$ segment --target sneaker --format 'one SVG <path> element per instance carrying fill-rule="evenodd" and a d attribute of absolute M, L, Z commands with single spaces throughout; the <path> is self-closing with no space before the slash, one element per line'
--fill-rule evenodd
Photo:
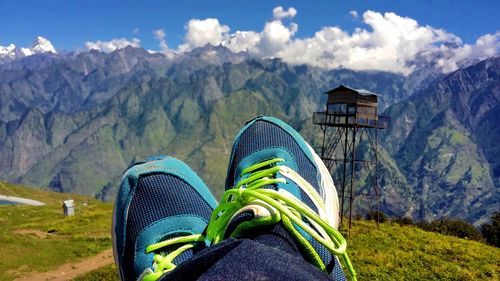
<path fill-rule="evenodd" d="M 339 205 L 337 193 L 330 173 L 320 158 L 302 137 L 291 127 L 279 119 L 261 116 L 249 121 L 237 135 L 230 158 L 226 184 L 226 191 L 220 204 L 215 210 L 207 230 L 207 238 L 215 244 L 229 237 L 244 237 L 245 233 L 258 226 L 271 225 L 280 222 L 292 235 L 300 246 L 301 252 L 306 260 L 328 273 L 337 280 L 344 280 L 345 277 L 336 256 L 341 258 L 355 280 L 356 275 L 346 251 L 346 241 L 337 229 L 339 224 Z"/>
<path fill-rule="evenodd" d="M 217 205 L 216 200 L 201 179 L 183 162 L 174 158 L 166 156 L 156 156 L 135 164 L 126 171 L 115 202 L 112 229 L 114 257 L 122 280 L 156 280 L 162 275 L 172 270 L 181 263 L 191 258 L 193 254 L 206 246 L 206 239 L 202 234 L 206 227 L 213 210 Z"/>

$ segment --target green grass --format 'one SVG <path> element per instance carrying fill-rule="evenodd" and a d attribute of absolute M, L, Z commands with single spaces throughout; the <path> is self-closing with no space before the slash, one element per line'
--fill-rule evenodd
<path fill-rule="evenodd" d="M 92 281 L 96 280 L 103 281 L 118 281 L 120 280 L 118 275 L 116 266 L 113 264 L 114 265 L 109 265 L 93 271 L 73 279 L 75 281 Z"/>
<path fill-rule="evenodd" d="M 0 194 L 29 198 L 44 202 L 46 206 L 34 206 L 14 205 L 0 206 L 0 243 L 1 247 L 0 264 L 0 280 L 12 280 L 18 277 L 27 276 L 34 272 L 42 272 L 54 269 L 63 263 L 94 255 L 111 247 L 110 225 L 111 219 L 112 205 L 80 195 L 55 193 L 6 183 L 0 183 Z M 75 216 L 69 217 L 64 217 L 62 209 L 62 202 L 69 198 L 75 200 Z"/>
<path fill-rule="evenodd" d="M 401 226 L 397 224 L 385 223 L 378 226 L 374 222 L 362 221 L 354 221 L 349 246 L 349 254 L 361 280 L 500 280 L 500 249 L 489 246 L 482 243 L 424 231 L 413 226 Z"/>
<path fill-rule="evenodd" d="M 28 276 L 32 273 L 51 270 L 68 261 L 76 261 L 81 258 L 94 255 L 111 246 L 110 229 L 112 206 L 83 196 L 49 192 L 3 183 L 0 187 L 0 194 L 25 197 L 45 202 L 47 205 L 42 207 L 20 206 L 0 206 L 0 242 L 2 246 L 0 258 L 0 280 L 11 280 L 17 277 Z M 374 222 L 364 221 L 354 221 L 348 243 L 349 254 L 358 274 L 360 280 L 500 280 L 500 249 L 477 242 L 439 234 L 428 232 L 412 226 L 400 226 L 394 223 L 384 223 L 377 226 Z M 76 280 L 118 280 L 115 265 L 110 265 L 78 277 Z M 67 218 L 62 215 L 61 202 L 70 197 L 76 201 L 76 216 Z M 38 234 L 45 233 L 55 229 L 55 233 L 40 237 L 34 234 L 15 234 L 20 230 L 36 230 Z"/>

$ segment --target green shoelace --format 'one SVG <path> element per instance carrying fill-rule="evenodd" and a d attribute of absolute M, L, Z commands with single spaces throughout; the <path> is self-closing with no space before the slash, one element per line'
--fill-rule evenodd
<path fill-rule="evenodd" d="M 327 248 L 329 252 L 340 257 L 348 269 L 353 280 L 357 280 L 355 271 L 346 252 L 347 244 L 341 233 L 326 222 L 308 206 L 294 197 L 271 189 L 258 189 L 262 186 L 288 182 L 285 178 L 276 176 L 279 174 L 293 180 L 320 208 L 325 208 L 320 196 L 312 186 L 293 170 L 285 166 L 276 166 L 275 163 L 286 161 L 281 158 L 275 158 L 250 166 L 241 172 L 242 178 L 233 189 L 229 189 L 224 193 L 222 201 L 214 211 L 207 229 L 207 239 L 215 245 L 223 240 L 226 228 L 233 215 L 243 207 L 253 202 L 260 201 L 275 209 L 275 221 L 282 221 L 284 225 L 306 249 L 310 256 L 311 262 L 323 270 L 327 269 L 323 262 L 308 240 L 297 230 L 297 226 Z M 308 224 L 304 222 L 304 217 L 310 224 L 315 225 L 314 229 Z"/>
<path fill-rule="evenodd" d="M 185 251 L 190 249 L 194 247 L 197 242 L 205 242 L 205 237 L 200 234 L 194 234 L 190 235 L 172 238 L 161 242 L 149 245 L 146 249 L 146 253 L 151 253 L 159 250 L 168 246 L 179 244 L 184 244 L 177 249 L 173 251 L 166 255 L 160 254 L 155 254 L 153 260 L 153 269 L 154 269 L 153 273 L 148 274 L 143 277 L 143 281 L 154 281 L 160 278 L 164 274 L 168 272 L 173 270 L 176 266 L 173 262 L 174 259 Z"/>

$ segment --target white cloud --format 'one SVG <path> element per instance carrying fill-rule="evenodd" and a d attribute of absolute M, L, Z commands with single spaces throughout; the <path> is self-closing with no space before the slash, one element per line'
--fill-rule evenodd
<path fill-rule="evenodd" d="M 129 40 L 125 38 L 116 38 L 118 39 L 113 39 L 109 41 L 86 42 L 85 45 L 88 50 L 94 49 L 103 52 L 112 52 L 118 49 L 120 49 L 124 48 L 128 46 L 136 47 L 140 47 L 140 40 L 136 38 L 131 38 L 133 39 Z"/>
<path fill-rule="evenodd" d="M 238 31 L 233 34 L 231 34 L 225 46 L 232 50 L 234 52 L 247 51 L 250 53 L 257 53 L 258 49 L 257 45 L 261 39 L 261 34 L 253 31 Z"/>
<path fill-rule="evenodd" d="M 459 37 L 442 29 L 419 24 L 416 20 L 389 12 L 384 14 L 373 11 L 366 11 L 361 15 L 356 11 L 349 11 L 350 15 L 364 24 L 366 28 L 356 27 L 353 32 L 348 32 L 337 26 L 324 26 L 311 37 L 299 38 L 295 37 L 299 26 L 292 21 L 298 11 L 292 7 L 285 9 L 280 6 L 273 9 L 273 19 L 265 23 L 263 31 L 241 30 L 230 33 L 230 28 L 214 18 L 202 19 L 192 19 L 185 25 L 186 31 L 184 42 L 176 50 L 168 49 L 176 53 L 185 52 L 208 44 L 217 45 L 222 44 L 234 52 L 247 51 L 254 57 L 276 57 L 292 64 L 306 64 L 330 69 L 343 67 L 355 70 L 376 70 L 408 74 L 415 69 L 418 59 L 424 59 L 430 62 L 435 62 L 445 73 L 454 70 L 465 60 L 480 59 L 500 54 L 499 44 L 500 32 L 485 35 L 478 39 L 474 45 L 463 44 Z M 160 41 L 160 48 L 163 50 L 167 48 L 164 31 L 155 32 L 155 38 Z"/>
<path fill-rule="evenodd" d="M 297 30 L 298 26 L 296 24 L 292 24 L 289 26 L 285 26 L 281 21 L 275 20 L 266 24 L 262 33 L 261 39 L 259 44 L 260 52 L 264 55 L 272 56 L 274 55 L 286 47 Z"/>
<path fill-rule="evenodd" d="M 164 30 L 164 29 L 153 30 L 154 37 L 159 41 L 160 52 L 167 56 L 169 58 L 173 58 L 175 55 L 175 51 L 169 48 L 166 41 L 166 34 Z"/>
<path fill-rule="evenodd" d="M 154 37 L 159 41 L 159 45 L 161 50 L 164 51 L 169 49 L 165 39 L 166 35 L 163 29 L 153 30 Z"/>
<path fill-rule="evenodd" d="M 357 28 L 350 34 L 337 27 L 325 27 L 312 37 L 303 39 L 294 39 L 291 44 L 279 52 L 277 56 L 290 63 L 297 64 L 308 64 L 328 68 L 344 67 L 356 70 L 378 70 L 408 74 L 413 71 L 412 62 L 420 52 L 438 49 L 440 45 L 448 44 L 454 45 L 461 44 L 460 38 L 443 30 L 427 26 L 421 26 L 413 19 L 399 16 L 393 13 L 382 14 L 372 11 L 363 12 L 363 20 L 372 30 Z"/>
<path fill-rule="evenodd" d="M 288 45 L 298 29 L 298 25 L 294 23 L 285 24 L 281 19 L 288 18 L 293 18 L 297 13 L 296 9 L 292 7 L 285 11 L 282 7 L 277 7 L 273 9 L 273 20 L 265 24 L 264 30 L 260 32 L 250 31 L 238 31 L 230 35 L 226 41 L 222 42 L 225 46 L 234 51 L 246 51 L 257 56 L 266 57 L 275 56 Z"/>
<path fill-rule="evenodd" d="M 185 43 L 178 47 L 180 51 L 188 51 L 192 49 L 197 47 L 201 47 L 207 44 L 210 44 L 215 46 L 220 44 L 225 41 L 229 38 L 229 27 L 225 25 L 221 25 L 217 19 L 212 18 L 208 18 L 204 20 L 195 19 L 191 19 L 185 27 L 187 31 L 185 37 Z"/>
<path fill-rule="evenodd" d="M 280 20 L 284 18 L 292 18 L 296 16 L 297 12 L 297 11 L 295 8 L 291 7 L 286 11 L 280 6 L 279 6 L 273 9 L 273 18 L 276 20 Z"/>
<path fill-rule="evenodd" d="M 487 34 L 477 39 L 474 45 L 464 44 L 463 46 L 455 47 L 441 46 L 440 51 L 442 57 L 437 60 L 437 65 L 442 68 L 443 72 L 450 72 L 458 69 L 461 63 L 470 60 L 479 60 L 498 55 L 500 52 L 500 31 L 498 31 L 494 34 Z"/>

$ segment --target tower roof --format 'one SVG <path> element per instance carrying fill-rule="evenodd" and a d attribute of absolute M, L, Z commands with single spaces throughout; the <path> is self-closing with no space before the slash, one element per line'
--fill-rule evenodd
<path fill-rule="evenodd" d="M 375 94 L 366 90 L 354 89 L 342 85 L 338 87 L 326 92 L 328 94 L 328 98 L 327 103 L 330 104 L 357 104 L 362 106 L 373 107 L 377 107 L 378 99 L 378 95 Z"/>

